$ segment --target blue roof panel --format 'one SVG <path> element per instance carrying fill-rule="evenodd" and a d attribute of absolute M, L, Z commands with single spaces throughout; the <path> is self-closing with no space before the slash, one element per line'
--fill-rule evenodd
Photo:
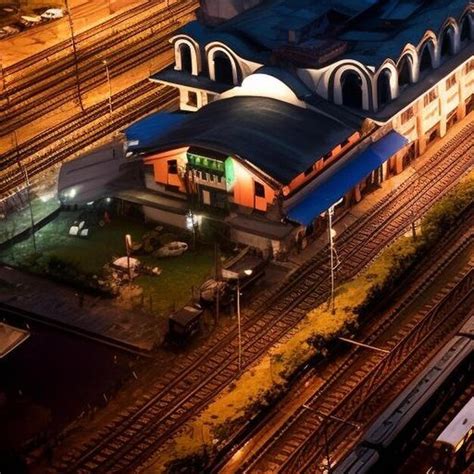
<path fill-rule="evenodd" d="M 171 113 L 159 112 L 147 116 L 128 127 L 125 131 L 126 138 L 128 142 L 128 150 L 139 152 L 154 146 L 159 141 L 162 136 L 180 126 L 183 121 L 187 118 L 189 114 L 183 113 Z"/>
<path fill-rule="evenodd" d="M 340 199 L 351 189 L 409 142 L 405 137 L 394 131 L 392 131 L 376 142 L 370 145 L 364 152 L 350 159 L 332 173 L 329 170 L 325 179 L 312 190 L 301 200 L 288 210 L 287 217 L 291 220 L 303 225 L 307 226 L 318 216 L 334 204 Z"/>

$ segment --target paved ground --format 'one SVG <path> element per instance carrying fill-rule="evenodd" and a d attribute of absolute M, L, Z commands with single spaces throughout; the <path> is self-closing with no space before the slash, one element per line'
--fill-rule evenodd
<path fill-rule="evenodd" d="M 112 300 L 83 294 L 70 287 L 63 285 L 7 267 L 3 266 L 0 269 L 0 285 L 2 280 L 9 283 L 8 287 L 0 288 L 0 302 L 6 303 L 20 309 L 32 312 L 51 322 L 56 321 L 97 335 L 108 339 L 134 347 L 138 349 L 148 351 L 161 341 L 162 336 L 157 319 L 141 311 L 125 311 L 115 304 Z"/>

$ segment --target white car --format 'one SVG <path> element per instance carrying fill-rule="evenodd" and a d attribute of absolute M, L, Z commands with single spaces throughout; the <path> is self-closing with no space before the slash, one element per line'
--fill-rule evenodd
<path fill-rule="evenodd" d="M 64 16 L 64 12 L 63 9 L 59 8 L 50 8 L 41 14 L 41 18 L 44 20 L 50 20 L 62 18 Z"/>

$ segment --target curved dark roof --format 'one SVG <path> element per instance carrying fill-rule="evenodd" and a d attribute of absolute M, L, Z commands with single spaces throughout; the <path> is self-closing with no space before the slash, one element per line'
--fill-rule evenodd
<path fill-rule="evenodd" d="M 305 171 L 318 159 L 353 134 L 356 130 L 319 113 L 270 98 L 240 96 L 232 98 L 219 100 L 204 107 L 191 115 L 179 126 L 164 134 L 148 151 L 153 152 L 165 150 L 181 146 L 197 146 L 217 151 L 229 155 L 235 155 L 248 162 L 282 184 L 287 184 L 299 174 Z"/>

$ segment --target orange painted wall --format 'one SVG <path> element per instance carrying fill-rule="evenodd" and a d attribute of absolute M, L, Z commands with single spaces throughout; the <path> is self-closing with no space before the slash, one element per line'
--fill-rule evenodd
<path fill-rule="evenodd" d="M 235 176 L 235 180 L 232 187 L 229 191 L 233 192 L 233 202 L 239 205 L 257 209 L 262 211 L 266 211 L 268 205 L 272 203 L 275 197 L 275 190 L 235 159 L 233 159 L 233 163 Z M 255 196 L 255 180 L 264 186 L 265 192 L 265 198 Z"/>
<path fill-rule="evenodd" d="M 323 161 L 322 157 L 315 157 L 315 163 L 313 166 L 313 171 L 309 174 L 306 177 L 304 173 L 300 174 L 293 179 L 286 188 L 288 189 L 287 193 L 295 191 L 297 189 L 307 182 L 313 179 L 315 176 L 317 174 L 332 163 L 351 146 L 359 140 L 360 136 L 358 131 L 348 138 L 348 143 L 343 146 L 337 145 L 331 152 L 331 157 L 325 161 Z"/>
<path fill-rule="evenodd" d="M 186 154 L 187 148 L 180 148 L 182 149 L 173 150 L 149 156 L 144 160 L 145 164 L 152 164 L 154 169 L 154 178 L 157 183 L 167 185 L 177 186 L 181 192 L 186 192 L 184 181 L 178 174 L 168 174 L 168 160 L 177 160 L 178 169 L 185 169 L 187 161 L 186 158 Z"/>

